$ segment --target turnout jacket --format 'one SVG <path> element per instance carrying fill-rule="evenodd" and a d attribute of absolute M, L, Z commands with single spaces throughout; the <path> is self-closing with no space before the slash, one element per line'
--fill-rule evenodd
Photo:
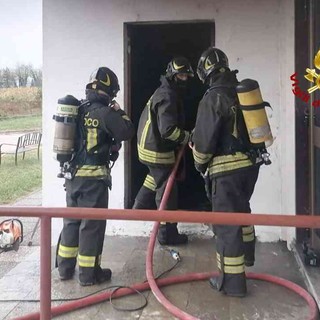
<path fill-rule="evenodd" d="M 89 102 L 81 112 L 80 122 L 78 128 L 78 133 L 80 137 L 78 148 L 78 152 L 75 158 L 75 162 L 77 169 L 76 176 L 80 177 L 97 178 L 104 178 L 109 176 L 109 164 L 110 150 L 111 146 L 122 141 L 131 139 L 135 133 L 134 126 L 129 118 L 123 110 L 114 110 L 110 104 L 110 98 L 106 95 L 100 94 L 93 90 L 87 90 L 87 99 Z"/>
<path fill-rule="evenodd" d="M 249 151 L 243 142 L 243 136 L 246 131 L 245 125 L 241 111 L 239 111 L 237 94 L 235 88 L 238 83 L 235 73 L 238 71 L 229 71 L 217 75 L 211 80 L 210 87 L 204 95 L 199 104 L 195 128 L 192 136 L 193 148 L 193 155 L 196 169 L 203 173 L 207 172 L 211 177 L 225 175 L 253 165 L 253 162 L 248 158 Z"/>
<path fill-rule="evenodd" d="M 174 82 L 170 82 L 163 76 L 160 77 L 161 84 L 148 101 L 140 117 L 137 136 L 138 151 L 139 161 L 147 165 L 171 165 L 175 163 L 175 150 L 177 146 L 188 141 L 189 135 L 188 131 L 183 130 L 184 120 L 184 113 L 182 99 L 179 94 L 179 91 Z"/>

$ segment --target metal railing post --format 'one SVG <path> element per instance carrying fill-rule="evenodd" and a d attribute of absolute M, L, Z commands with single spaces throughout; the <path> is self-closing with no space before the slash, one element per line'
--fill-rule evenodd
<path fill-rule="evenodd" d="M 41 215 L 40 246 L 40 320 L 47 320 L 51 319 L 51 217 L 49 216 Z"/>

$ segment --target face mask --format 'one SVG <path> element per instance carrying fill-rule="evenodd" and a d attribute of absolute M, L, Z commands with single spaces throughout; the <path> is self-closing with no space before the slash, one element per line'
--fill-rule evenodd
<path fill-rule="evenodd" d="M 175 81 L 176 84 L 179 89 L 183 90 L 187 89 L 188 83 L 188 81 L 187 80 L 183 80 L 176 78 Z"/>

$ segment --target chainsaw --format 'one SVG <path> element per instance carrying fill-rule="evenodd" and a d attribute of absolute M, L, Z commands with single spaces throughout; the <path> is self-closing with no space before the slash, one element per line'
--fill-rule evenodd
<path fill-rule="evenodd" d="M 5 220 L 0 223 L 0 250 L 5 251 L 13 250 L 13 248 L 16 252 L 19 248 L 20 243 L 23 241 L 23 226 L 22 222 L 18 219 L 12 218 L 14 219 L 9 219 Z"/>

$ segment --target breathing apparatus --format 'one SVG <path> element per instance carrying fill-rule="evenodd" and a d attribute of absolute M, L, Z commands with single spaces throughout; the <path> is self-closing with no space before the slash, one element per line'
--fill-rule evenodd
<path fill-rule="evenodd" d="M 269 158 L 270 154 L 265 149 L 273 144 L 273 138 L 265 107 L 271 105 L 267 102 L 263 101 L 259 85 L 257 81 L 250 79 L 243 79 L 236 88 L 236 89 L 241 109 L 251 144 L 254 149 L 258 152 L 258 155 L 266 165 L 272 164 Z"/>
<path fill-rule="evenodd" d="M 53 151 L 56 155 L 56 160 L 60 161 L 60 171 L 57 177 L 61 178 L 72 179 L 76 171 L 72 162 L 76 161 L 78 155 L 84 151 L 85 147 L 84 143 L 86 136 L 84 130 L 80 124 L 83 123 L 86 107 L 91 104 L 89 100 L 82 100 L 80 101 L 71 95 L 68 95 L 58 100 L 57 113 L 52 117 L 56 121 L 53 147 Z M 106 67 L 100 67 L 92 72 L 89 79 L 89 82 L 86 86 L 86 92 L 92 90 L 104 95 L 108 96 L 112 103 L 117 94 L 120 89 L 118 79 L 114 72 L 110 69 Z M 121 145 L 112 139 L 108 156 L 108 161 L 115 162 L 118 156 Z"/>
<path fill-rule="evenodd" d="M 270 155 L 265 148 L 269 147 L 273 142 L 273 138 L 267 116 L 265 109 L 265 106 L 270 106 L 268 102 L 263 101 L 258 82 L 251 79 L 245 79 L 236 86 L 236 90 L 241 110 L 248 135 L 248 147 L 253 154 L 252 158 L 256 158 L 257 163 L 262 161 L 267 165 L 271 164 L 269 157 Z M 197 68 L 197 73 L 200 80 L 204 83 L 209 83 L 209 81 L 212 77 L 220 72 L 224 72 L 229 69 L 229 63 L 226 54 L 220 49 L 214 47 L 210 47 L 204 51 L 199 60 Z"/>
<path fill-rule="evenodd" d="M 53 118 L 55 121 L 55 129 L 53 145 L 53 151 L 56 155 L 56 159 L 60 164 L 60 171 L 58 175 L 59 178 L 68 178 L 70 174 L 68 169 L 69 163 L 74 155 L 76 150 L 77 126 L 78 119 L 79 115 L 79 108 L 84 105 L 89 103 L 87 101 L 81 102 L 72 95 L 68 95 L 64 97 L 59 99 L 58 102 L 57 111 Z"/>
<path fill-rule="evenodd" d="M 85 147 L 82 143 L 85 135 L 85 132 L 78 132 L 83 128 L 79 128 L 79 122 L 83 122 L 84 111 L 86 106 L 90 105 L 89 100 L 77 100 L 74 96 L 68 95 L 58 100 L 57 114 L 52 117 L 56 121 L 54 138 L 53 149 L 56 155 L 56 160 L 60 161 L 60 171 L 56 177 L 61 178 L 72 179 L 75 172 L 75 168 L 73 168 L 72 163 L 77 157 L 77 153 L 81 153 Z M 123 144 L 117 142 L 114 138 L 111 138 L 108 153 L 108 161 L 113 163 L 111 164 L 110 169 L 112 168 L 119 155 L 119 151 L 122 145 Z"/>

